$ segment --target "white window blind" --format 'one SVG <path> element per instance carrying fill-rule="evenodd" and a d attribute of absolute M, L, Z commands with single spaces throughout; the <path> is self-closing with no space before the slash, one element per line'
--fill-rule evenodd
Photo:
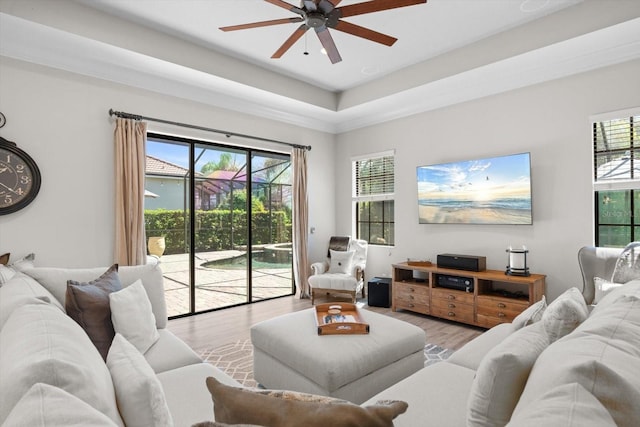
<path fill-rule="evenodd" d="M 354 214 L 354 227 L 357 238 L 366 240 L 371 244 L 393 246 L 395 233 L 394 227 L 395 207 L 394 197 L 395 177 L 394 152 L 389 152 L 373 154 L 352 159 L 352 191 Z"/>
<path fill-rule="evenodd" d="M 394 170 L 394 155 L 385 154 L 374 156 L 374 157 L 358 159 L 353 161 L 353 194 L 354 200 L 359 201 L 388 200 L 393 199 L 395 175 Z"/>
<path fill-rule="evenodd" d="M 640 115 L 631 115 L 631 116 L 592 122 L 594 158 L 593 173 L 594 190 L 598 191 L 605 190 L 613 190 L 636 189 L 640 188 Z"/>

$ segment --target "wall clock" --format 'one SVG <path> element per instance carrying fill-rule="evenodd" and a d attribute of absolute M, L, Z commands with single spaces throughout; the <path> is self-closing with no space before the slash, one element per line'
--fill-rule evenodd
<path fill-rule="evenodd" d="M 17 211 L 25 207 L 34 200 L 39 191 L 41 182 L 41 177 L 39 169 L 34 160 L 25 152 L 19 148 L 12 142 L 0 137 L 0 215 L 6 215 Z"/>

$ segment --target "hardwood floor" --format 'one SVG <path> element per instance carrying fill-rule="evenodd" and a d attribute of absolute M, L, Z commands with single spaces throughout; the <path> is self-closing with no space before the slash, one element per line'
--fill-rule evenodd
<path fill-rule="evenodd" d="M 302 300 L 293 296 L 259 302 L 194 316 L 170 320 L 167 327 L 193 349 L 214 348 L 229 343 L 250 338 L 250 327 L 254 324 L 284 314 L 310 308 L 311 304 L 309 299 Z M 416 325 L 426 331 L 426 341 L 448 349 L 457 350 L 469 341 L 483 333 L 486 329 L 470 326 L 415 313 L 403 311 L 394 312 L 389 308 L 371 307 L 366 304 L 366 300 L 360 300 L 366 309 L 387 315 Z M 316 303 L 328 302 L 321 299 L 316 299 Z M 332 303 L 338 299 L 331 299 Z"/>

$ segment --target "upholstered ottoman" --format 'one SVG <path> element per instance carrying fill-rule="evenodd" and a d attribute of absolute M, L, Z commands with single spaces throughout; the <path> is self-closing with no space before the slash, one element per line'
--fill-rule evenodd
<path fill-rule="evenodd" d="M 370 334 L 357 335 L 317 335 L 315 308 L 277 317 L 254 325 L 251 329 L 251 338 L 254 348 L 254 377 L 259 384 L 269 389 L 285 389 L 340 398 L 359 404 L 424 367 L 425 332 L 419 327 L 384 315 L 361 309 L 361 316 L 370 326 Z"/>

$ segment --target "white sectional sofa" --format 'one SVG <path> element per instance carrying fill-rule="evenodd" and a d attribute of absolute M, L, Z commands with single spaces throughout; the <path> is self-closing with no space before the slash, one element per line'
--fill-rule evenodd
<path fill-rule="evenodd" d="M 66 391 L 89 404 L 75 406 L 47 387 L 38 388 L 39 403 L 50 399 L 52 406 L 41 405 L 48 411 L 43 416 L 46 422 L 32 425 L 124 425 L 121 406 L 116 401 L 114 386 L 108 367 L 82 328 L 64 312 L 64 305 L 67 280 L 87 282 L 98 278 L 108 268 L 80 269 L 34 268 L 15 273 L 0 289 L 0 425 L 30 425 L 23 420 L 33 420 L 35 402 L 24 402 L 16 409 L 17 402 L 37 383 L 44 383 Z M 155 318 L 158 339 L 143 355 L 161 385 L 174 426 L 190 426 L 195 423 L 213 419 L 213 406 L 210 394 L 205 385 L 205 379 L 211 376 L 228 385 L 241 386 L 237 382 L 209 363 L 204 363 L 196 353 L 166 328 L 167 318 L 161 270 L 156 263 L 140 266 L 119 268 L 119 276 L 124 289 L 141 278 Z M 107 418 L 92 414 L 92 408 Z"/>
<path fill-rule="evenodd" d="M 640 426 L 640 281 L 633 281 L 613 290 L 589 310 L 580 292 L 574 288 L 545 307 L 541 304 L 510 324 L 496 326 L 461 348 L 447 361 L 428 366 L 372 397 L 363 406 L 371 405 L 380 400 L 404 400 L 409 409 L 394 420 L 395 427 L 518 426 Z M 13 276 L 0 289 L 0 423 L 8 421 L 7 426 L 28 424 L 18 422 L 21 410 L 30 415 L 35 411 L 47 409 L 48 419 L 36 425 L 125 425 L 121 415 L 124 409 L 115 399 L 115 383 L 98 352 L 80 327 L 63 312 L 66 280 L 91 281 L 106 269 L 66 269 L 34 268 Z M 121 285 L 128 287 L 140 277 L 152 306 L 159 338 L 143 355 L 160 383 L 174 424 L 181 427 L 213 419 L 213 407 L 210 394 L 205 386 L 205 378 L 211 376 L 228 385 L 241 386 L 237 382 L 198 357 L 187 345 L 166 329 L 167 322 L 161 274 L 157 265 L 120 268 Z M 71 404 L 44 386 L 35 387 L 39 405 L 20 405 L 20 400 L 35 383 L 46 383 L 80 398 L 83 402 Z M 601 260 L 603 265 L 611 266 L 612 262 Z M 618 256 L 614 250 L 605 257 Z M 592 289 L 584 294 L 595 295 Z M 50 406 L 42 404 L 48 398 Z"/>
<path fill-rule="evenodd" d="M 549 304 L 539 321 L 527 326 L 504 324 L 496 326 L 465 345 L 447 360 L 427 367 L 369 399 L 364 406 L 386 399 L 398 399 L 409 403 L 407 412 L 394 421 L 395 427 L 439 426 L 456 427 L 492 426 L 527 427 L 602 427 L 606 426 L 635 427 L 640 425 L 640 279 L 613 288 L 597 302 L 594 298 L 599 294 L 593 277 L 610 279 L 621 250 L 586 247 L 580 251 L 580 263 L 584 278 L 584 290 L 573 288 Z M 559 321 L 565 326 L 561 331 L 557 327 Z"/>

